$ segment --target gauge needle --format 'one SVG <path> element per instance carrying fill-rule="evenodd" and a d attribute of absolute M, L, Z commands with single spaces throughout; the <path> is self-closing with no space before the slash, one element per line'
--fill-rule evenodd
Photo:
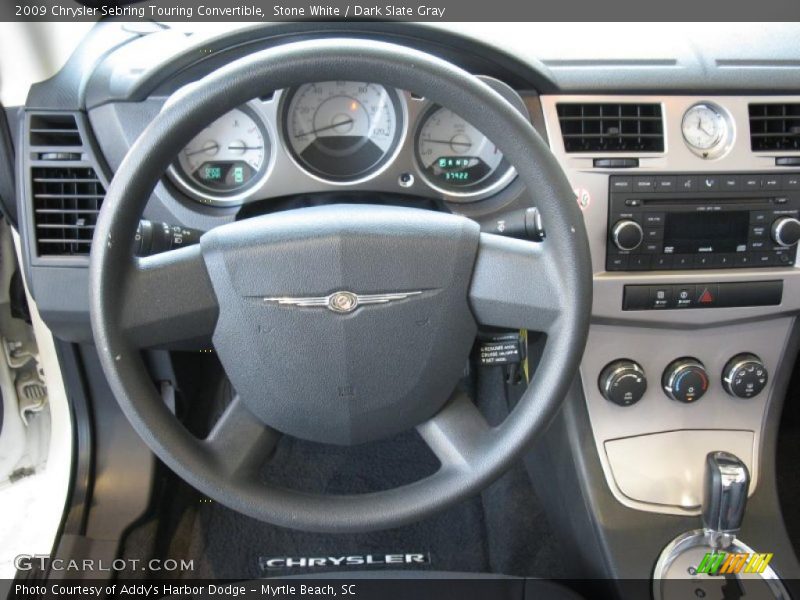
<path fill-rule="evenodd" d="M 185 156 L 188 158 L 194 155 L 206 152 L 218 150 L 219 148 L 219 143 L 213 142 L 209 145 L 207 145 L 200 149 L 190 152 L 186 152 Z"/>
<path fill-rule="evenodd" d="M 263 149 L 263 146 L 257 146 L 237 145 L 229 145 L 227 149 L 237 151 L 258 150 Z"/>
<path fill-rule="evenodd" d="M 458 146 L 472 147 L 472 143 L 468 142 L 463 142 L 443 140 L 429 139 L 423 139 L 422 141 L 428 143 L 441 144 L 445 145 Z"/>
<path fill-rule="evenodd" d="M 295 138 L 299 138 L 314 134 L 331 129 L 352 123 L 355 121 L 351 118 L 349 118 L 331 125 L 326 126 L 306 132 L 303 132 L 295 135 Z"/>

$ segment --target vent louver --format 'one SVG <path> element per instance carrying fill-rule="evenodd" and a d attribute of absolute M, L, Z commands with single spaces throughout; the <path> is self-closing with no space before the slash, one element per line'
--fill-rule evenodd
<path fill-rule="evenodd" d="M 571 152 L 664 152 L 664 141 L 661 104 L 626 103 L 558 103 L 557 109 L 565 150 Z"/>
<path fill-rule="evenodd" d="M 88 256 L 97 217 L 106 191 L 91 167 L 67 167 L 53 166 L 51 167 L 34 167 L 31 171 L 32 194 L 37 248 L 39 256 Z"/>
<path fill-rule="evenodd" d="M 35 114 L 30 117 L 29 140 L 31 146 L 81 147 L 81 139 L 75 116 L 70 114 Z"/>
<path fill-rule="evenodd" d="M 749 114 L 751 145 L 752 151 L 795 151 L 800 150 L 800 103 L 761 103 L 749 105 Z"/>

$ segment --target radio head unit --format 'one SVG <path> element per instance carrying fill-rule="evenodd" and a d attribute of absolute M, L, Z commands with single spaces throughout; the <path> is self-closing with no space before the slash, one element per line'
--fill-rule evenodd
<path fill-rule="evenodd" d="M 606 269 L 610 271 L 643 270 L 663 270 L 794 266 L 800 230 L 800 174 L 750 175 L 732 175 L 660 175 L 629 177 L 615 176 L 610 177 L 609 214 Z"/>

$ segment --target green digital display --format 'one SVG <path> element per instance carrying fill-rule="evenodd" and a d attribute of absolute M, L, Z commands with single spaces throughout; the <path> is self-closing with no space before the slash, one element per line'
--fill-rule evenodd
<path fill-rule="evenodd" d="M 218 166 L 205 166 L 203 170 L 203 179 L 210 181 L 220 181 L 223 177 L 222 168 Z"/>
<path fill-rule="evenodd" d="M 470 156 L 440 156 L 430 165 L 427 170 L 432 179 L 442 182 L 454 187 L 463 187 L 473 185 L 483 180 L 491 174 L 491 169 L 480 157 Z"/>
<path fill-rule="evenodd" d="M 225 191 L 233 191 L 238 189 L 249 183 L 256 174 L 253 168 L 247 163 L 243 161 L 216 161 L 203 163 L 194 173 L 194 177 L 205 185 L 205 186 L 214 190 Z"/>

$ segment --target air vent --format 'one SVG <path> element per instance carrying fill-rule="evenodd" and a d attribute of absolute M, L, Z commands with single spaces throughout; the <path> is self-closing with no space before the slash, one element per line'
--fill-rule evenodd
<path fill-rule="evenodd" d="M 662 113 L 660 104 L 604 103 L 558 103 L 557 110 L 566 152 L 663 152 L 664 148 Z"/>
<path fill-rule="evenodd" d="M 40 256 L 59 256 L 88 255 L 97 218 L 105 193 L 105 189 L 92 168 L 86 167 L 69 168 L 53 166 L 54 167 L 35 167 L 31 169 L 34 218 L 36 234 L 37 251 Z"/>
<path fill-rule="evenodd" d="M 752 151 L 795 151 L 800 150 L 800 103 L 789 104 L 785 103 L 766 103 L 762 104 L 749 104 L 749 112 L 751 147 Z"/>
<path fill-rule="evenodd" d="M 75 116 L 70 114 L 35 114 L 30 117 L 29 139 L 31 146 L 53 146 L 57 147 L 76 146 L 81 146 L 81 139 Z"/>

